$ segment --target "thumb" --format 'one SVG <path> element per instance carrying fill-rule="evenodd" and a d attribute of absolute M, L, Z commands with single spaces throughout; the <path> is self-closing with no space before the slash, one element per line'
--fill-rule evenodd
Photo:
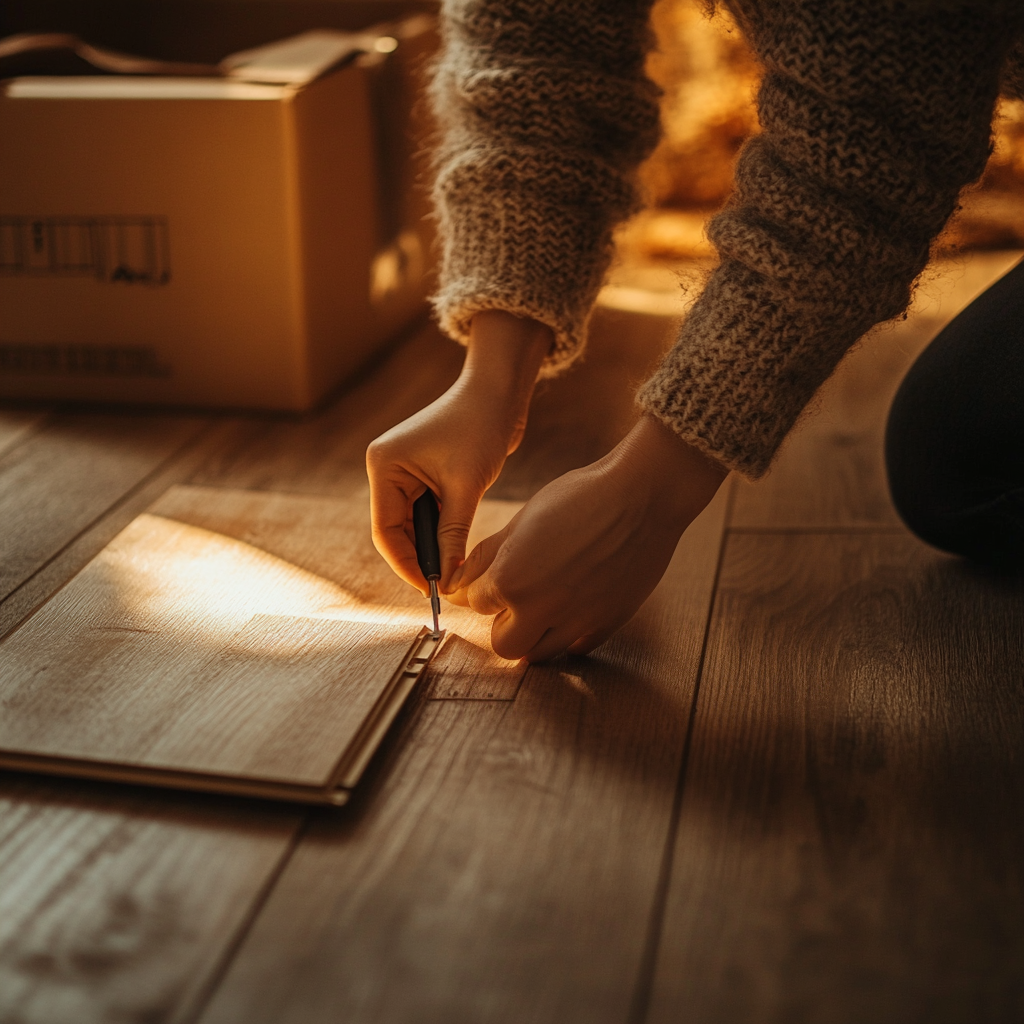
<path fill-rule="evenodd" d="M 452 576 L 465 559 L 468 536 L 480 499 L 481 495 L 467 490 L 443 492 L 438 525 L 438 539 L 441 561 L 441 590 L 447 592 Z"/>
<path fill-rule="evenodd" d="M 462 590 L 467 588 L 488 570 L 510 531 L 511 524 L 500 531 L 486 538 L 475 547 L 463 564 L 450 581 L 450 590 Z"/>

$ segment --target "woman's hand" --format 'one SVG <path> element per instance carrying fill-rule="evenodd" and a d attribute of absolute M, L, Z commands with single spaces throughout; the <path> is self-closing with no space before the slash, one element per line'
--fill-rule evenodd
<path fill-rule="evenodd" d="M 466 361 L 458 380 L 447 392 L 430 405 L 376 439 L 367 449 L 367 469 L 370 483 L 372 528 L 375 547 L 399 576 L 426 594 L 426 585 L 416 559 L 411 508 L 415 499 L 429 487 L 440 500 L 439 542 L 442 565 L 442 590 L 463 561 L 469 529 L 482 495 L 497 477 L 508 455 L 517 448 L 523 436 L 529 404 L 539 368 L 553 341 L 550 328 L 500 311 L 487 311 L 474 316 Z"/>
<path fill-rule="evenodd" d="M 593 465 L 566 474 L 539 491 L 505 529 L 480 543 L 452 580 L 450 600 L 496 616 L 492 628 L 492 647 L 501 657 L 542 661 L 567 650 L 586 654 L 631 618 L 663 576 L 682 532 L 714 496 L 727 472 L 684 442 L 653 417 L 645 416 L 612 453 Z"/>

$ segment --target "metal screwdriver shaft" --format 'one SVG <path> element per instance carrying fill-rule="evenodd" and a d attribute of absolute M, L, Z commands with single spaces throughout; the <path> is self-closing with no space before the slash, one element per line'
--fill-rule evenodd
<path fill-rule="evenodd" d="M 418 564 L 430 587 L 430 600 L 433 619 L 432 633 L 435 639 L 440 635 L 439 621 L 440 603 L 438 584 L 441 575 L 439 547 L 437 537 L 439 518 L 439 508 L 434 494 L 428 489 L 413 504 L 413 521 Z"/>

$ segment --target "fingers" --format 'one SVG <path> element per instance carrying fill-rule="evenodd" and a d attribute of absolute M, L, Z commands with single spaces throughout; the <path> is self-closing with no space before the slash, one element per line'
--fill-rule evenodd
<path fill-rule="evenodd" d="M 519 615 L 507 608 L 497 614 L 492 622 L 491 635 L 491 647 L 499 657 L 509 660 L 517 660 L 524 657 L 536 647 L 549 631 L 542 621 Z"/>
<path fill-rule="evenodd" d="M 443 491 L 438 528 L 438 537 L 441 559 L 441 591 L 447 593 L 451 588 L 451 579 L 466 558 L 466 545 L 471 525 L 482 495 L 473 491 L 452 489 Z"/>
<path fill-rule="evenodd" d="M 568 653 L 576 655 L 586 655 L 603 643 L 616 631 L 611 628 L 605 628 L 582 636 L 567 648 Z"/>
<path fill-rule="evenodd" d="M 399 576 L 422 593 L 426 595 L 429 591 L 418 564 L 414 542 L 410 537 L 409 526 L 412 499 L 406 488 L 389 481 L 375 482 L 371 476 L 371 518 L 373 542 L 377 550 Z M 416 497 L 425 488 L 419 480 L 410 482 L 419 486 Z"/>
<path fill-rule="evenodd" d="M 512 524 L 486 538 L 475 547 L 460 567 L 455 570 L 448 582 L 446 593 L 466 590 L 488 570 L 510 531 Z M 474 608 L 472 601 L 466 601 Z"/>

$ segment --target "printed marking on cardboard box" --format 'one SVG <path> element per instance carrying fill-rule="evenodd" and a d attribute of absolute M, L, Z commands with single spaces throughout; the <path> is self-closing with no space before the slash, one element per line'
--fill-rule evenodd
<path fill-rule="evenodd" d="M 167 284 L 171 276 L 167 218 L 146 216 L 72 217 L 48 216 L 0 216 L 0 275 L 91 276 L 102 282 L 151 285 L 156 286 Z"/>
<path fill-rule="evenodd" d="M 0 375 L 39 375 L 167 378 L 172 375 L 171 367 L 161 361 L 156 350 L 151 347 L 78 344 L 33 344 L 0 342 Z"/>

